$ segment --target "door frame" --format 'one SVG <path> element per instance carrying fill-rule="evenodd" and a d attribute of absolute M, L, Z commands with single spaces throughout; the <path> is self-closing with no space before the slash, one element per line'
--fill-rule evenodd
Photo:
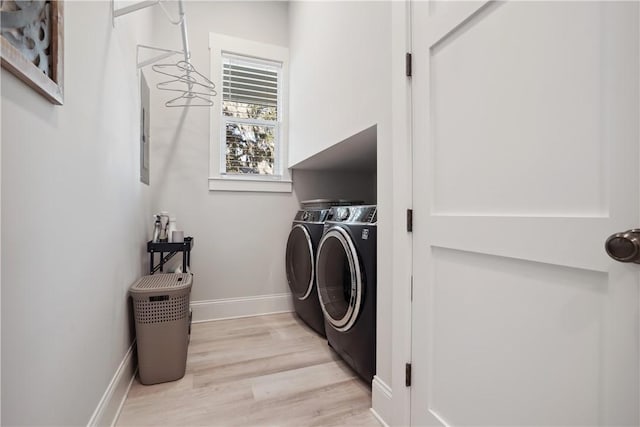
<path fill-rule="evenodd" d="M 391 102 L 391 115 L 393 183 L 393 219 L 392 243 L 393 247 L 392 268 L 392 361 L 391 374 L 392 407 L 384 415 L 384 421 L 391 425 L 410 425 L 411 388 L 405 386 L 405 364 L 411 361 L 411 342 L 412 320 L 411 286 L 413 255 L 411 234 L 406 227 L 406 210 L 412 208 L 412 184 L 413 180 L 412 161 L 411 78 L 405 75 L 405 54 L 411 52 L 412 32 L 411 0 L 391 1 Z M 378 407 L 374 399 L 374 408 Z"/>
<path fill-rule="evenodd" d="M 388 419 L 384 420 L 392 425 L 411 426 L 411 387 L 406 387 L 406 363 L 412 362 L 412 312 L 413 242 L 412 233 L 407 231 L 407 209 L 413 208 L 413 103 L 411 77 L 406 76 L 406 53 L 412 53 L 414 20 L 413 7 L 414 0 L 391 1 L 391 54 L 392 58 L 391 71 L 392 128 L 393 178 L 393 240 L 392 341 L 392 409 Z M 485 6 L 490 0 L 478 1 L 461 13 L 471 14 Z M 414 72 L 419 63 L 414 56 L 412 66 Z M 374 398 L 373 407 L 377 406 Z"/>

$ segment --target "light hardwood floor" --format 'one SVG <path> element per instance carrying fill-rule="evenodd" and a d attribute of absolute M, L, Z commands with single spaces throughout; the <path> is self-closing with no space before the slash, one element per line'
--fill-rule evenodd
<path fill-rule="evenodd" d="M 359 379 L 329 347 L 325 341 L 290 313 L 193 324 L 185 377 L 178 381 L 149 386 L 141 385 L 136 378 L 117 421 L 117 426 L 166 425 L 267 426 L 280 425 L 303 426 L 380 426 L 370 411 L 371 393 L 367 385 Z"/>

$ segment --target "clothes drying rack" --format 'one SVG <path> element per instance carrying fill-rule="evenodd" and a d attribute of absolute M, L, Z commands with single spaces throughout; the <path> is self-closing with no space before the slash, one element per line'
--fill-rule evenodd
<path fill-rule="evenodd" d="M 138 69 L 154 64 L 151 68 L 156 72 L 172 78 L 169 80 L 161 82 L 156 85 L 157 89 L 179 93 L 179 96 L 166 102 L 167 107 L 213 106 L 212 97 L 216 95 L 214 83 L 198 71 L 191 63 L 191 54 L 189 46 L 187 27 L 187 19 L 183 0 L 177 0 L 179 13 L 178 19 L 174 19 L 164 5 L 162 0 L 145 0 L 120 8 L 116 9 L 114 0 L 112 0 L 112 14 L 114 27 L 116 18 L 153 6 L 159 6 L 162 10 L 171 24 L 180 26 L 183 50 L 179 51 L 138 44 L 136 53 Z M 155 64 L 159 61 L 177 54 L 183 55 L 184 59 L 174 63 Z M 141 61 L 141 56 L 143 51 L 153 51 L 155 56 Z"/>

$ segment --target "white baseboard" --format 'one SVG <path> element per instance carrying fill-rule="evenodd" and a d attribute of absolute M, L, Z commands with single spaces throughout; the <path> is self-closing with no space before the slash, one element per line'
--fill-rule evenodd
<path fill-rule="evenodd" d="M 277 294 L 248 297 L 220 299 L 216 300 L 192 301 L 191 306 L 194 323 L 242 317 L 244 317 L 293 311 L 292 295 L 288 293 Z"/>
<path fill-rule="evenodd" d="M 392 419 L 393 413 L 392 390 L 387 384 L 375 375 L 372 382 L 372 406 L 371 411 L 376 418 L 380 421 L 383 426 L 388 427 L 390 424 Z"/>
<path fill-rule="evenodd" d="M 120 364 L 93 414 L 87 424 L 88 427 L 101 426 L 113 426 L 117 420 L 134 379 L 137 371 L 137 367 L 133 357 L 136 341 L 134 340 Z"/>

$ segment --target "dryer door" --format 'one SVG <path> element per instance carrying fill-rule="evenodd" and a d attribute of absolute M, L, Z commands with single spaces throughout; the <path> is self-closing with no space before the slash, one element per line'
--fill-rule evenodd
<path fill-rule="evenodd" d="M 326 319 L 335 330 L 346 331 L 352 327 L 356 320 L 360 311 L 363 298 L 362 274 L 358 255 L 352 240 L 347 232 L 342 227 L 333 227 L 325 233 L 319 245 L 316 266 L 316 278 L 320 303 Z"/>
<path fill-rule="evenodd" d="M 296 224 L 292 229 L 288 238 L 286 250 L 286 273 L 289 286 L 295 298 L 300 300 L 304 300 L 309 297 L 313 289 L 314 273 L 314 254 L 312 241 L 309 233 L 306 227 L 300 224 Z"/>

